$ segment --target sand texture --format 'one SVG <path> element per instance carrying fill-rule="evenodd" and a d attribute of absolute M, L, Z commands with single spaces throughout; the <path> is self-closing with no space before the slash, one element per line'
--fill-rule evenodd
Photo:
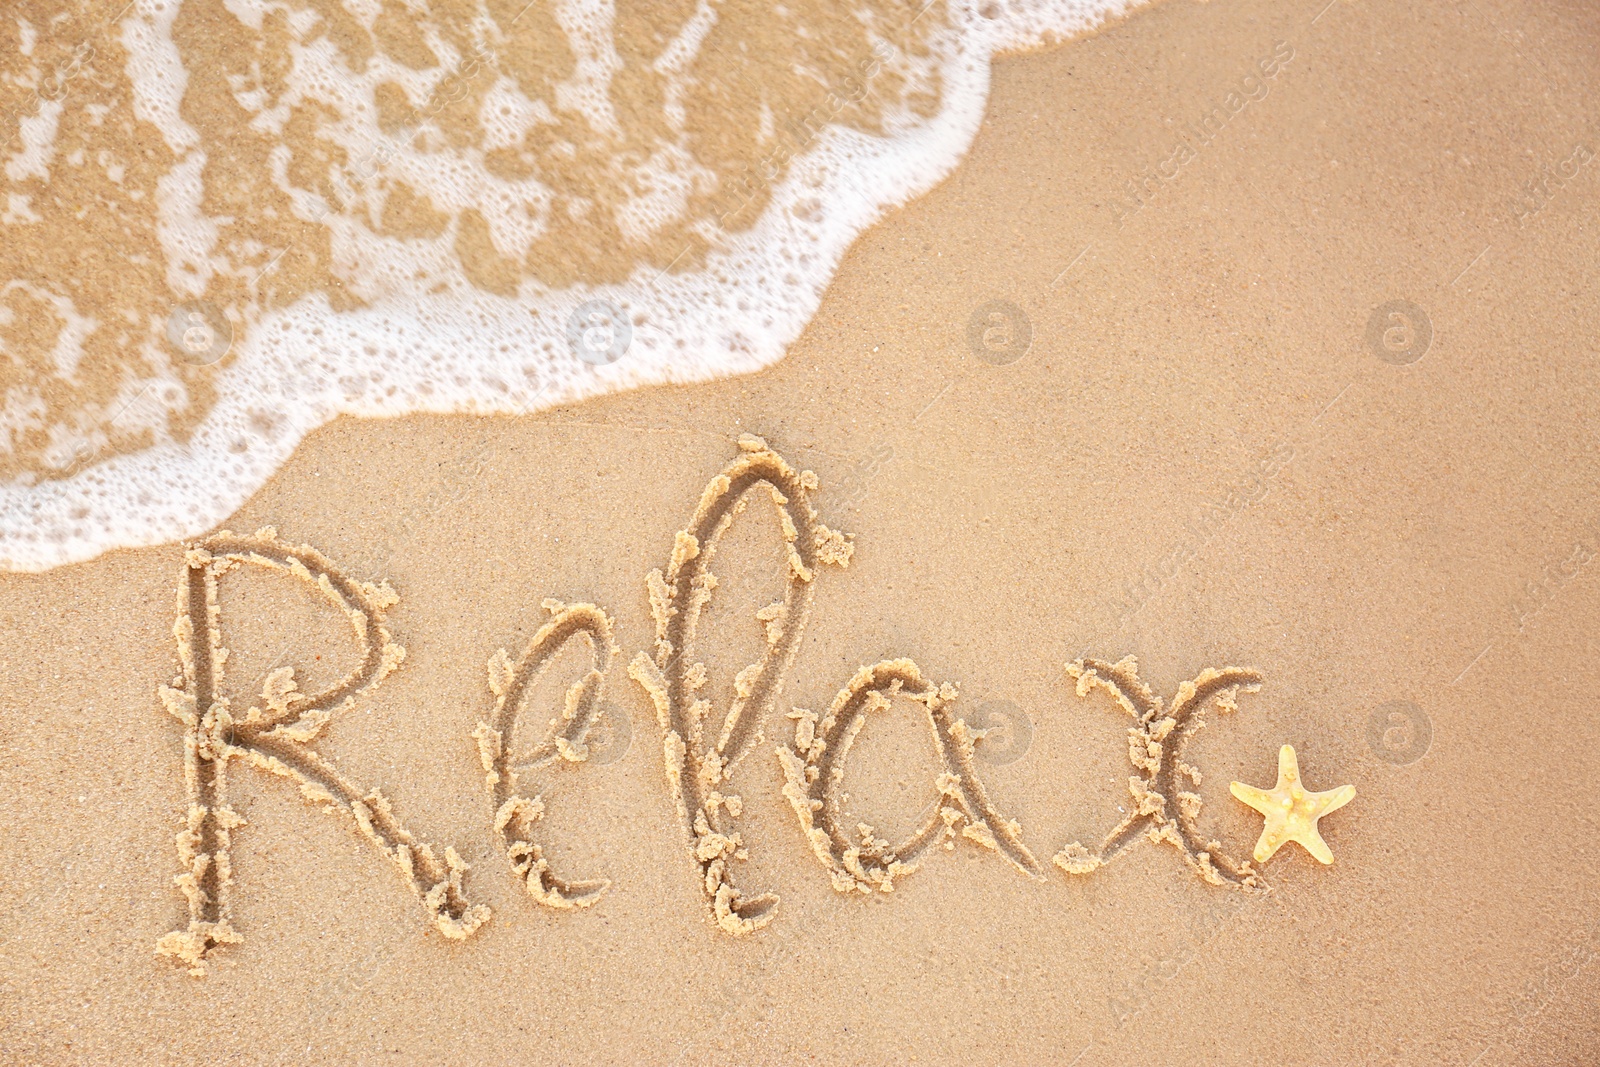
<path fill-rule="evenodd" d="M 0 580 L 1 1063 L 766 1063 L 1582 1065 L 1600 1058 L 1600 566 L 1600 160 L 1600 9 L 1589 1 L 1165 0 L 1074 42 L 997 61 L 986 121 L 958 171 L 857 239 L 805 331 L 775 367 L 715 382 L 638 389 L 526 416 L 342 419 L 313 433 L 265 488 L 210 535 Z M 1234 781 L 1269 791 L 1289 744 L 1309 792 L 1356 791 L 1318 826 L 1331 865 L 1293 841 L 1254 860 L 1264 817 L 1229 794 Z M 560 268 L 585 278 L 616 266 L 586 259 Z"/>

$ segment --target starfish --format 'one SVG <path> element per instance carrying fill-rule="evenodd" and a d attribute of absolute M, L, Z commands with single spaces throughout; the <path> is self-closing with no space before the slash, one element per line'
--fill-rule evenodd
<path fill-rule="evenodd" d="M 1286 744 L 1280 749 L 1278 782 L 1271 791 L 1234 781 L 1229 788 L 1234 796 L 1263 815 L 1266 824 L 1253 853 L 1256 862 L 1265 862 L 1287 841 L 1296 841 L 1323 864 L 1332 864 L 1333 854 L 1317 830 L 1318 819 L 1348 803 L 1355 795 L 1355 787 L 1347 785 L 1323 792 L 1308 792 L 1302 787 L 1296 755 L 1292 746 Z"/>

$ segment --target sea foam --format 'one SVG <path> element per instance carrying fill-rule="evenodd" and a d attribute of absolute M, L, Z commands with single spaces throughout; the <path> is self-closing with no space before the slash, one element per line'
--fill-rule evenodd
<path fill-rule="evenodd" d="M 418 412 L 523 413 L 645 384 L 704 382 L 772 365 L 804 328 L 852 240 L 891 209 L 929 190 L 963 158 L 984 116 L 992 58 L 1084 33 L 1131 4 L 1118 0 L 952 3 L 865 13 L 836 70 L 817 73 L 815 92 L 762 103 L 749 143 L 774 146 L 753 160 L 718 159 L 701 92 L 708 55 L 720 8 L 701 0 L 643 68 L 627 61 L 611 2 L 570 0 L 547 6 L 546 35 L 560 34 L 560 80 L 541 96 L 508 52 L 535 46 L 511 33 L 492 0 L 453 45 L 432 22 L 395 0 L 347 0 L 344 39 L 294 3 L 226 0 L 226 17 L 281 44 L 227 86 L 239 133 L 262 145 L 260 169 L 226 174 L 218 119 L 194 103 L 200 70 L 185 66 L 179 0 L 137 0 L 115 27 L 87 27 L 55 49 L 100 74 L 115 62 L 131 88 L 123 108 L 164 142 L 151 198 L 128 192 L 130 217 L 149 218 L 150 246 L 127 251 L 161 264 L 142 292 L 98 308 L 91 289 L 1 278 L 0 353 L 11 355 L 0 416 L 0 454 L 13 460 L 0 494 L 0 566 L 38 571 L 108 551 L 193 536 L 219 524 L 268 480 L 309 432 L 341 414 L 380 417 Z M 7 239 L 39 239 L 56 159 L 71 146 L 44 142 L 77 102 L 86 139 L 98 108 L 114 122 L 119 102 L 89 93 L 87 76 L 39 57 L 52 28 L 19 16 L 8 121 L 15 135 L 0 157 L 18 176 L 0 191 Z M 561 123 L 621 148 L 618 161 L 596 164 L 617 196 L 577 196 L 547 162 L 519 171 L 504 160 Z M 584 223 L 587 211 L 623 252 L 558 270 L 528 270 L 555 227 Z M 230 181 L 270 183 L 287 207 L 261 215 L 303 236 L 275 243 L 221 206 Z M 94 357 L 103 384 L 61 397 L 46 385 L 88 381 L 78 358 L 96 325 L 117 324 L 121 355 Z M 20 320 L 51 314 L 54 368 L 20 376 Z M 352 63 L 348 37 L 363 27 L 393 50 Z M 654 93 L 619 93 L 618 80 L 641 68 Z M 453 144 L 451 116 L 470 108 L 474 137 Z M 103 186 L 126 163 L 111 157 L 94 175 Z M 409 107 L 400 126 L 383 114 L 384 99 Z M 314 140 L 295 133 L 307 113 L 319 117 Z M 308 144 L 334 162 L 308 173 Z M 628 136 L 649 108 L 651 137 Z M 422 203 L 405 230 L 389 221 Z M 868 121 L 844 120 L 872 102 Z"/>

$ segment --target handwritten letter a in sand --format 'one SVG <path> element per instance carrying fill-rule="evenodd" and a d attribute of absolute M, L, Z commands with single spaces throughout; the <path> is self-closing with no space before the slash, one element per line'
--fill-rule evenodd
<path fill-rule="evenodd" d="M 787 779 L 784 791 L 817 858 L 829 872 L 834 888 L 842 892 L 892 892 L 896 879 L 915 871 L 925 853 L 937 843 L 952 847 L 957 834 L 999 852 L 1024 873 L 1042 878 L 1041 866 L 1021 840 L 1021 826 L 995 809 L 973 767 L 974 746 L 978 736 L 963 719 L 950 715 L 949 706 L 958 698 L 955 686 L 927 681 L 913 660 L 901 658 L 861 668 L 833 702 L 819 724 L 814 712 L 796 707 L 789 717 L 797 721 L 793 748 L 779 747 L 777 753 Z M 855 841 L 842 825 L 841 787 L 850 750 L 872 711 L 889 711 L 897 694 L 924 706 L 941 766 L 935 782 L 940 801 L 922 825 L 898 845 L 877 837 L 872 825 L 859 824 Z"/>
<path fill-rule="evenodd" d="M 295 782 L 307 799 L 348 815 L 363 835 L 384 851 L 414 889 L 437 928 L 448 938 L 465 939 L 489 918 L 489 908 L 468 904 L 461 887 L 466 864 L 448 847 L 441 863 L 429 845 L 415 841 L 396 819 L 387 798 L 378 790 L 362 793 L 308 746 L 328 725 L 335 712 L 349 710 L 360 693 L 375 686 L 401 663 L 405 650 L 391 640 L 382 616 L 399 598 L 388 586 L 354 582 L 340 574 L 326 558 L 307 546 L 288 546 L 269 528 L 246 538 L 224 532 L 188 548 L 179 587 L 179 614 L 174 630 L 183 671 L 180 684 L 160 689 L 165 708 L 185 726 L 185 774 L 190 798 L 185 829 L 176 836 L 183 872 L 174 880 L 189 900 L 189 927 L 161 938 L 156 951 L 188 965 L 192 973 L 204 975 L 209 951 L 243 939 L 230 925 L 231 835 L 245 821 L 228 805 L 226 767 L 235 758 Z M 299 692 L 290 667 L 274 671 L 266 679 L 260 703 L 236 718 L 221 690 L 228 651 L 223 647 L 217 587 L 220 576 L 242 563 L 285 571 L 312 585 L 348 618 L 364 651 L 360 663 L 336 685 L 314 696 Z"/>

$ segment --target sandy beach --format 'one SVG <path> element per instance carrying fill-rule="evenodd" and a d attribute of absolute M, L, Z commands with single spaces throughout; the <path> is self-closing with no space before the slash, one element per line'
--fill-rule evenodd
<path fill-rule="evenodd" d="M 0 1063 L 521 1063 L 1588 1064 L 1600 1053 L 1600 735 L 1592 733 L 1600 680 L 1600 425 L 1594 331 L 1600 286 L 1600 11 L 1585 3 L 1163 0 L 1073 42 L 996 60 L 985 121 L 960 168 L 855 241 L 805 330 L 774 367 L 718 381 L 635 389 L 525 416 L 341 419 L 315 432 L 222 529 L 311 547 L 365 605 L 339 610 L 315 570 L 207 563 L 177 542 L 0 580 L 0 808 L 8 876 L 0 885 Z M 192 825 L 181 706 L 208 667 L 185 667 L 173 629 L 213 564 L 225 695 L 249 748 L 246 713 L 287 666 L 303 694 L 333 686 L 388 634 L 404 660 L 282 751 L 318 756 L 309 772 L 226 758 L 230 943 L 158 955 L 164 936 L 193 930 L 177 837 Z M 1107 686 L 1079 685 L 1067 664 L 1125 661 L 1165 708 L 1211 671 L 1243 670 L 1184 743 L 1186 827 L 1249 877 L 1206 877 L 1188 837 L 1134 838 L 1084 873 L 1055 858 L 1096 852 L 1139 803 L 1128 716 Z M 866 857 L 935 823 L 915 870 L 854 873 L 796 819 L 809 738 L 863 667 L 909 659 L 920 674 L 867 710 L 826 802 Z M 479 727 L 554 608 L 594 604 L 611 630 L 600 692 L 566 695 L 593 665 L 588 639 L 568 641 L 520 695 L 519 752 L 551 738 L 516 786 L 544 809 L 508 838 Z M 758 484 L 709 561 L 717 582 L 681 662 L 657 620 L 693 601 L 683 539 L 714 480 L 742 462 L 794 475 L 783 511 Z M 1291 843 L 1263 864 L 1250 861 L 1264 818 L 1229 794 L 1232 781 L 1270 788 L 1287 743 L 1310 790 L 1356 789 L 1320 826 L 1331 866 Z M 661 717 L 691 714 L 695 694 L 711 703 L 703 750 L 735 702 L 752 699 L 748 753 L 725 773 L 677 755 Z M 576 905 L 529 873 L 525 838 L 561 884 L 609 882 Z M 596 720 L 581 760 L 556 744 L 566 707 Z M 379 788 L 407 837 L 359 826 Z M 447 847 L 460 859 L 459 904 L 426 895 L 448 875 Z M 335 773 L 369 799 L 310 796 Z M 651 693 L 696 661 L 707 678 Z"/>

